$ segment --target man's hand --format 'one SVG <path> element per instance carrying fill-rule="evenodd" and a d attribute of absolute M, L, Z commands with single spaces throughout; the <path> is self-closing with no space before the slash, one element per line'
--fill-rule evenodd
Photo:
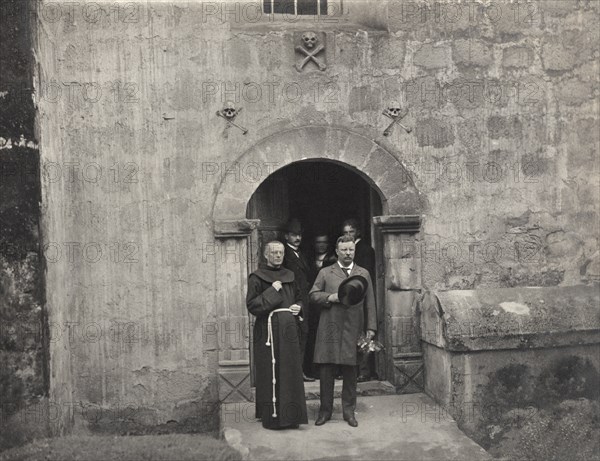
<path fill-rule="evenodd" d="M 272 283 L 272 287 L 277 291 L 280 291 L 282 289 L 282 285 L 281 281 L 276 281 Z"/>
<path fill-rule="evenodd" d="M 334 294 L 330 294 L 327 299 L 328 302 L 337 303 L 339 303 L 339 299 L 337 293 L 332 293 Z"/>
<path fill-rule="evenodd" d="M 369 341 L 374 338 L 375 334 L 375 331 L 371 330 L 367 330 L 366 335 L 368 341 L 369 339 Z"/>
<path fill-rule="evenodd" d="M 302 307 L 296 304 L 293 304 L 289 306 L 289 310 L 290 309 L 292 314 L 296 316 L 297 315 L 300 313 L 301 308 Z"/>

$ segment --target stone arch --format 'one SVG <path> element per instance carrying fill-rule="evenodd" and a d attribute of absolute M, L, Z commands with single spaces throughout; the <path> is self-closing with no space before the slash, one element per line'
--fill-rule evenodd
<path fill-rule="evenodd" d="M 222 175 L 213 206 L 213 222 L 245 219 L 248 200 L 259 186 L 271 173 L 295 162 L 314 159 L 339 163 L 361 175 L 380 195 L 385 215 L 420 215 L 421 210 L 418 192 L 414 185 L 408 172 L 396 156 L 375 141 L 363 135 L 344 128 L 325 126 L 305 126 L 278 132 L 261 140 L 236 159 L 236 168 L 241 169 L 241 174 Z"/>
<path fill-rule="evenodd" d="M 251 320 L 245 305 L 245 297 L 248 274 L 254 269 L 258 259 L 258 228 L 260 220 L 246 218 L 247 204 L 258 187 L 272 173 L 291 164 L 307 160 L 331 161 L 340 164 L 363 177 L 379 195 L 382 203 L 382 215 L 373 217 L 373 222 L 381 236 L 380 260 L 383 277 L 378 282 L 378 311 L 382 311 L 380 326 L 384 326 L 381 336 L 388 351 L 403 351 L 386 355 L 385 374 L 398 393 L 420 392 L 423 388 L 423 365 L 417 317 L 415 307 L 421 285 L 421 261 L 418 244 L 421 225 L 421 208 L 419 194 L 409 174 L 396 155 L 371 138 L 346 128 L 327 126 L 304 126 L 277 132 L 262 139 L 243 153 L 221 178 L 213 204 L 212 217 L 214 228 L 215 248 L 220 248 L 222 257 L 216 265 L 216 317 L 219 327 L 227 332 L 250 331 Z M 219 400 L 223 402 L 251 402 L 251 342 L 246 335 L 227 335 L 219 335 L 218 348 Z"/>

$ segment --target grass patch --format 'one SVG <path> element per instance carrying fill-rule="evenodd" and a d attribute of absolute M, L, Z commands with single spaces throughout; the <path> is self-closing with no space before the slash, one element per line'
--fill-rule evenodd
<path fill-rule="evenodd" d="M 103 461 L 111 459 L 158 461 L 169 460 L 195 461 L 200 460 L 233 461 L 241 460 L 240 454 L 229 446 L 224 441 L 200 434 L 168 434 L 162 435 L 128 436 L 73 436 L 39 439 L 27 445 L 5 451 L 0 453 L 0 461 L 46 461 L 50 460 L 73 461 L 77 460 L 96 461 Z"/>
<path fill-rule="evenodd" d="M 5 450 L 23 445 L 36 439 L 44 438 L 49 436 L 47 413 L 44 412 L 47 407 L 47 398 L 42 398 L 23 406 L 19 409 L 12 408 L 12 406 L 4 403 L 0 408 L 0 452 Z"/>
<path fill-rule="evenodd" d="M 550 409 L 540 410 L 523 418 L 524 412 L 508 412 L 502 425 L 506 430 L 500 440 L 490 448 L 489 452 L 496 457 L 513 460 L 550 461 L 577 460 L 588 461 L 600 459 L 600 410 L 598 402 L 583 398 L 578 400 L 570 400 L 564 401 Z"/>

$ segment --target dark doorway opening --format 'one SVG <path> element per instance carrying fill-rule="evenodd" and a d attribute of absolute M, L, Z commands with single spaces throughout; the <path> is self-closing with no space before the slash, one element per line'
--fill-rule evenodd
<path fill-rule="evenodd" d="M 256 262 L 264 262 L 262 252 L 265 243 L 271 240 L 279 240 L 283 242 L 284 228 L 289 218 L 298 218 L 304 227 L 301 249 L 308 255 L 313 253 L 312 243 L 315 235 L 327 233 L 332 251 L 342 231 L 341 226 L 345 219 L 353 218 L 357 220 L 362 232 L 361 238 L 365 240 L 375 249 L 376 259 L 375 293 L 377 302 L 378 338 L 385 338 L 384 309 L 384 294 L 383 278 L 379 270 L 382 266 L 382 240 L 372 223 L 373 216 L 382 215 L 382 204 L 378 192 L 357 172 L 341 164 L 329 161 L 303 161 L 292 164 L 273 173 L 258 187 L 248 203 L 247 210 L 247 218 L 260 220 L 258 231 L 258 257 Z M 386 379 L 385 352 L 376 354 L 373 372 L 382 380 Z M 254 371 L 252 366 L 251 375 L 253 384 Z"/>
<path fill-rule="evenodd" d="M 289 218 L 296 217 L 302 222 L 304 229 L 303 246 L 307 251 L 316 233 L 327 232 L 330 242 L 334 243 L 341 232 L 341 226 L 344 220 L 350 218 L 357 219 L 362 230 L 362 238 L 372 245 L 377 246 L 372 231 L 372 217 L 381 214 L 382 205 L 378 194 L 360 175 L 337 163 L 322 161 L 305 161 L 290 165 L 275 172 L 262 183 L 253 195 L 248 204 L 247 217 L 253 219 L 262 219 L 259 231 L 263 240 L 282 239 L 283 227 Z"/>

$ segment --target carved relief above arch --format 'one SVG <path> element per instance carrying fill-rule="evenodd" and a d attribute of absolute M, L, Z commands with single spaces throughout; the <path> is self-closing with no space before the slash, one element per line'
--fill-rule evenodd
<path fill-rule="evenodd" d="M 278 132 L 261 140 L 241 155 L 232 168 L 236 168 L 236 172 L 222 175 L 213 207 L 213 222 L 245 219 L 248 200 L 261 183 L 273 172 L 295 162 L 306 160 L 316 160 L 338 162 L 360 174 L 380 194 L 384 215 L 420 215 L 419 195 L 408 172 L 396 156 L 380 145 L 374 140 L 345 128 L 325 126 L 305 126 Z"/>

